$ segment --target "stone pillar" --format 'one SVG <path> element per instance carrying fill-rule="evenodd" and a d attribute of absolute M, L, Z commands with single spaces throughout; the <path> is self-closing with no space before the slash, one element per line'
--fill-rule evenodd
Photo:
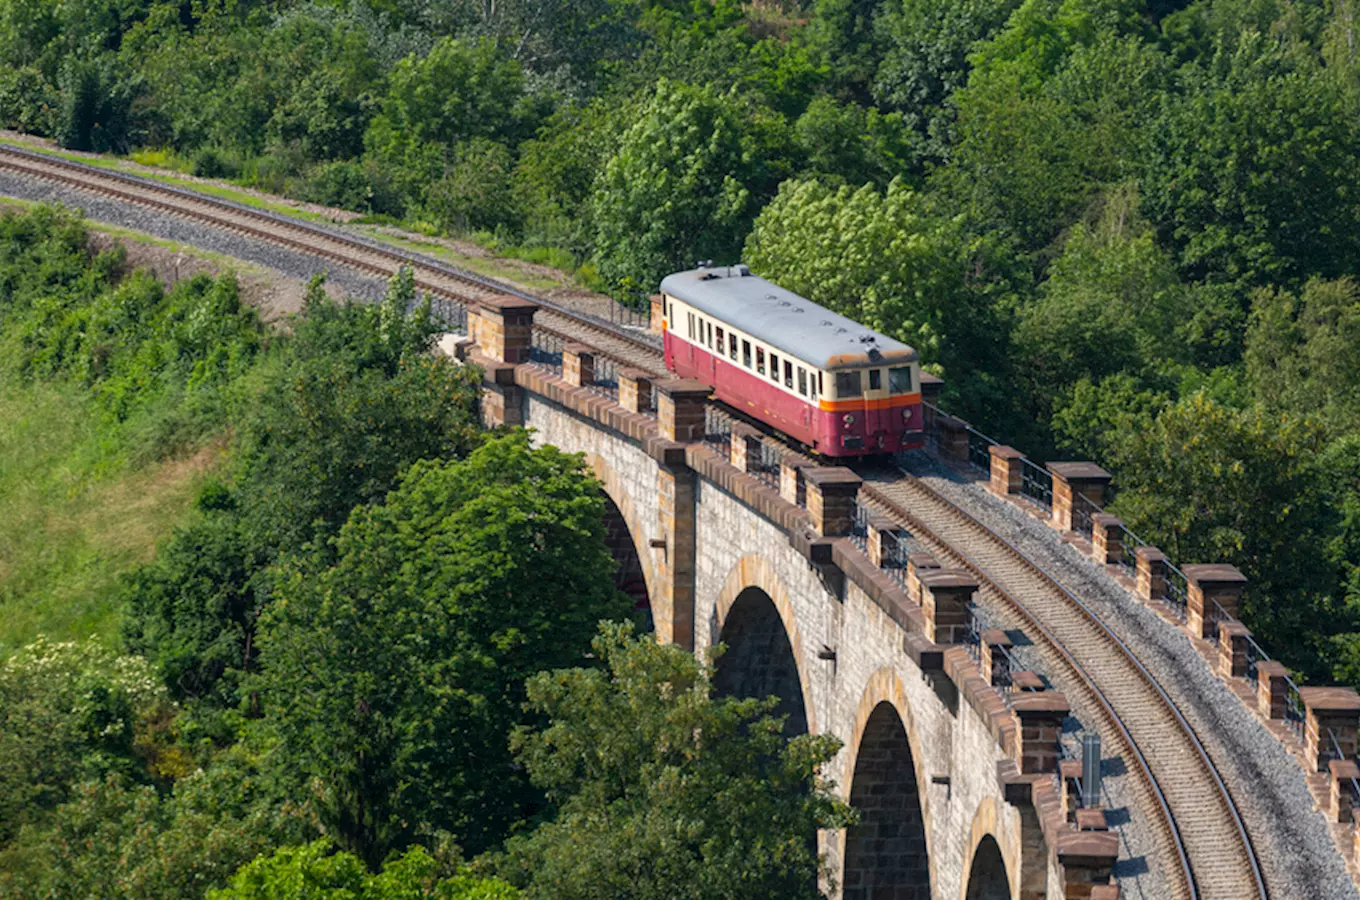
<path fill-rule="evenodd" d="M 1289 688 L 1287 680 L 1287 668 L 1277 661 L 1259 661 L 1257 665 L 1257 694 L 1260 713 L 1270 719 L 1285 719 L 1287 712 L 1287 701 Z"/>
<path fill-rule="evenodd" d="M 1058 745 L 1063 723 L 1070 711 L 1066 697 L 1059 692 L 1048 691 L 1011 695 L 1011 706 L 1019 722 L 1020 736 L 1020 764 L 1022 773 L 1057 773 L 1060 756 Z"/>
<path fill-rule="evenodd" d="M 1009 666 L 1005 651 L 1011 647 L 1012 643 L 1005 631 L 998 629 L 986 629 L 981 632 L 979 654 L 984 677 L 988 679 L 989 684 L 996 687 L 1009 686 L 1011 682 Z"/>
<path fill-rule="evenodd" d="M 962 462 L 968 462 L 968 424 L 962 420 L 946 414 L 941 413 L 935 418 L 939 434 L 939 453 L 942 459 L 949 461 Z"/>
<path fill-rule="evenodd" d="M 1042 677 L 1037 672 L 1030 670 L 1019 670 L 1011 672 L 1011 680 L 1013 691 L 1018 692 L 1041 692 L 1046 690 L 1047 686 Z"/>
<path fill-rule="evenodd" d="M 664 327 L 664 318 L 663 295 L 659 294 L 650 295 L 650 314 L 649 327 L 651 331 L 661 332 Z"/>
<path fill-rule="evenodd" d="M 807 508 L 816 532 L 826 537 L 844 536 L 851 532 L 856 498 L 862 482 L 861 478 L 848 468 L 834 467 L 818 467 L 805 470 Z"/>
<path fill-rule="evenodd" d="M 907 593 L 919 605 L 923 604 L 922 596 L 921 577 L 931 571 L 940 569 L 940 563 L 926 551 L 916 551 L 908 554 L 907 559 Z"/>
<path fill-rule="evenodd" d="M 1167 558 L 1159 549 L 1144 546 L 1137 549 L 1136 589 L 1139 596 L 1147 602 L 1164 599 L 1166 592 Z"/>
<path fill-rule="evenodd" d="M 1064 900 L 1092 900 L 1099 897 L 1118 897 L 1118 888 L 1110 884 L 1119 849 L 1118 834 L 1106 830 L 1081 830 L 1060 836 L 1057 849 L 1058 861 L 1064 872 Z M 1113 895 L 1106 891 L 1111 888 L 1115 889 Z"/>
<path fill-rule="evenodd" d="M 1123 523 L 1118 517 L 1105 513 L 1098 513 L 1092 516 L 1092 556 L 1098 564 L 1117 564 L 1123 559 Z"/>
<path fill-rule="evenodd" d="M 867 540 L 868 555 L 872 564 L 882 569 L 888 563 L 892 561 L 890 557 L 894 547 L 901 547 L 903 540 L 907 533 L 906 529 L 886 516 L 871 514 L 868 519 Z"/>
<path fill-rule="evenodd" d="M 652 381 L 649 374 L 639 369 L 624 367 L 618 371 L 619 395 L 619 403 L 624 409 L 634 413 L 644 413 L 653 409 L 652 392 Z"/>
<path fill-rule="evenodd" d="M 926 623 L 926 635 L 937 644 L 962 644 L 966 641 L 970 624 L 969 604 L 978 586 L 978 582 L 969 572 L 958 569 L 939 569 L 918 575 L 922 589 L 922 608 Z"/>
<path fill-rule="evenodd" d="M 939 399 L 944 380 L 923 370 L 920 374 L 920 389 L 922 402 L 929 405 L 923 407 L 923 430 L 926 435 L 932 434 L 936 428 L 935 413 L 932 408 L 938 408 Z"/>
<path fill-rule="evenodd" d="M 1082 762 L 1078 759 L 1059 759 L 1059 782 L 1061 789 L 1061 799 L 1064 816 L 1069 823 L 1075 824 L 1077 812 L 1081 809 L 1081 786 Z"/>
<path fill-rule="evenodd" d="M 475 337 L 484 355 L 494 360 L 510 364 L 526 363 L 530 360 L 533 320 L 538 304 L 517 297 L 506 295 L 496 295 L 478 300 L 476 310 Z"/>
<path fill-rule="evenodd" d="M 1312 772 L 1327 772 L 1326 762 L 1334 755 L 1332 739 L 1333 733 L 1343 756 L 1348 759 L 1355 759 L 1357 749 L 1357 731 L 1360 726 L 1360 697 L 1354 689 L 1347 687 L 1300 687 L 1299 694 L 1305 709 L 1305 724 L 1304 741 L 1306 770 Z"/>
<path fill-rule="evenodd" d="M 730 462 L 738 470 L 748 474 L 758 471 L 761 462 L 762 444 L 762 436 L 758 430 L 742 422 L 734 422 L 731 427 L 730 438 Z"/>
<path fill-rule="evenodd" d="M 1330 821 L 1345 824 L 1351 823 L 1355 800 L 1356 785 L 1360 783 L 1360 766 L 1352 759 L 1330 761 L 1328 765 L 1330 788 Z"/>
<path fill-rule="evenodd" d="M 1192 636 L 1214 640 L 1218 638 L 1217 622 L 1224 617 L 1237 619 L 1239 612 L 1240 596 L 1247 579 L 1236 567 L 1228 564 L 1199 564 L 1183 566 L 1187 582 L 1186 628 Z"/>
<path fill-rule="evenodd" d="M 563 348 L 563 378 L 567 383 L 577 387 L 588 386 L 594 384 L 595 362 L 595 355 L 592 349 L 585 345 L 577 343 L 567 343 Z"/>
<path fill-rule="evenodd" d="M 1023 485 L 1023 454 L 1011 446 L 994 445 L 989 448 L 990 460 L 990 490 L 999 496 L 1007 496 L 1021 493 Z"/>
<path fill-rule="evenodd" d="M 711 388 L 699 381 L 687 379 L 667 379 L 655 383 L 659 429 L 664 439 L 681 443 L 700 441 L 705 437 L 705 407 Z"/>
<path fill-rule="evenodd" d="M 1059 531 L 1073 531 L 1075 497 L 1080 496 L 1099 506 L 1103 505 L 1104 495 L 1111 479 L 1110 474 L 1092 462 L 1052 462 L 1046 466 L 1052 475 L 1052 523 Z"/>
<path fill-rule="evenodd" d="M 653 603 L 653 614 L 658 636 L 688 650 L 694 650 L 694 626 L 696 553 L 695 507 L 696 472 L 681 464 L 658 466 L 658 525 L 666 545 L 658 569 L 662 586 L 662 603 Z"/>
<path fill-rule="evenodd" d="M 1248 663 L 1250 630 L 1242 623 L 1234 619 L 1218 622 L 1219 656 L 1218 674 L 1225 679 L 1233 677 L 1246 677 Z"/>
<path fill-rule="evenodd" d="M 780 495 L 786 502 L 800 507 L 806 505 L 806 484 L 803 471 L 811 466 L 791 456 L 783 456 L 780 463 Z"/>

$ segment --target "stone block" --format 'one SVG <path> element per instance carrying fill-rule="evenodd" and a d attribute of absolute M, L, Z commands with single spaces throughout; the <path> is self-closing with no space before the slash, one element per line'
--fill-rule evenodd
<path fill-rule="evenodd" d="M 733 422 L 730 434 L 730 463 L 740 471 L 748 474 L 759 471 L 762 460 L 762 435 L 757 429 L 742 422 Z"/>
<path fill-rule="evenodd" d="M 1021 493 L 1023 485 L 1023 473 L 1024 455 L 1013 447 L 1002 445 L 994 445 L 989 448 L 990 460 L 990 474 L 989 489 L 999 496 L 1007 496 Z"/>
<path fill-rule="evenodd" d="M 563 366 L 563 379 L 569 384 L 576 387 L 582 387 L 594 384 L 595 378 L 595 353 L 590 347 L 577 343 L 567 343 L 563 348 L 562 354 Z"/>
<path fill-rule="evenodd" d="M 1273 660 L 1257 662 L 1257 697 L 1261 714 L 1270 719 L 1282 719 L 1286 718 L 1289 688 L 1287 668 L 1282 664 Z"/>
<path fill-rule="evenodd" d="M 1241 593 L 1247 581 L 1246 577 L 1234 566 L 1227 564 L 1190 564 L 1182 568 L 1187 580 L 1186 628 L 1192 636 L 1213 640 L 1218 639 L 1218 622 L 1227 619 L 1237 619 Z"/>
<path fill-rule="evenodd" d="M 780 462 L 780 495 L 786 502 L 801 507 L 806 504 L 806 485 L 804 477 L 804 470 L 812 465 L 791 456 L 784 456 Z"/>
<path fill-rule="evenodd" d="M 619 393 L 620 406 L 632 413 L 645 413 L 653 409 L 652 386 L 651 375 L 642 370 L 634 368 L 621 368 L 618 373 Z"/>
<path fill-rule="evenodd" d="M 1013 691 L 1022 692 L 1041 692 L 1046 690 L 1047 686 L 1042 677 L 1036 672 L 1029 670 L 1016 670 L 1011 673 Z"/>
<path fill-rule="evenodd" d="M 1142 599 L 1149 602 L 1163 599 L 1166 595 L 1167 575 L 1167 557 L 1157 548 L 1144 546 L 1136 549 L 1136 591 Z"/>
<path fill-rule="evenodd" d="M 943 459 L 956 462 L 968 462 L 968 450 L 969 440 L 968 423 L 960 419 L 940 412 L 936 417 L 936 425 L 939 437 L 939 453 Z"/>
<path fill-rule="evenodd" d="M 868 518 L 867 539 L 868 557 L 875 567 L 883 568 L 895 562 L 900 562 L 899 548 L 903 547 L 907 532 L 905 528 L 888 517 L 872 513 Z"/>
<path fill-rule="evenodd" d="M 1309 772 L 1327 772 L 1327 762 L 1336 756 L 1335 746 L 1339 746 L 1341 757 L 1354 760 L 1357 750 L 1357 731 L 1360 727 L 1360 697 L 1354 689 L 1347 687 L 1300 687 L 1299 692 L 1305 711 L 1304 745 L 1305 749 L 1305 766 Z"/>
<path fill-rule="evenodd" d="M 1219 656 L 1218 673 L 1222 678 L 1245 677 L 1248 669 L 1251 632 L 1244 624 L 1236 620 L 1227 620 L 1218 622 L 1219 636 Z"/>
<path fill-rule="evenodd" d="M 1097 507 L 1103 506 L 1105 492 L 1111 480 L 1110 474 L 1094 463 L 1084 462 L 1053 462 L 1045 465 L 1052 476 L 1052 525 L 1060 531 L 1073 531 L 1074 527 L 1076 498 L 1080 497 Z"/>
<path fill-rule="evenodd" d="M 1117 564 L 1123 559 L 1124 525 L 1117 516 L 1105 513 L 1097 513 L 1092 516 L 1092 557 L 1099 564 Z"/>
<path fill-rule="evenodd" d="M 926 572 L 942 568 L 939 563 L 930 553 L 923 551 L 915 551 L 907 554 L 907 576 L 906 580 L 908 596 L 919 605 L 923 603 L 920 577 Z"/>
<path fill-rule="evenodd" d="M 649 330 L 657 332 L 661 332 L 665 329 L 664 298 L 662 294 L 654 294 L 649 297 L 650 303 L 650 309 Z"/>
<path fill-rule="evenodd" d="M 1353 810 L 1356 809 L 1357 793 L 1360 789 L 1360 767 L 1353 758 L 1344 760 L 1332 760 L 1328 763 L 1329 781 L 1329 814 L 1333 822 L 1347 824 L 1352 821 Z"/>
<path fill-rule="evenodd" d="M 1008 687 L 1011 683 L 1009 661 L 1005 653 L 1013 644 L 1004 630 L 996 629 L 987 629 L 981 631 L 979 653 L 983 674 L 991 685 L 997 687 Z"/>
<path fill-rule="evenodd" d="M 538 308 L 537 303 L 509 295 L 496 295 L 477 300 L 475 313 L 470 310 L 470 328 L 483 354 L 496 361 L 512 364 L 529 362 L 532 343 L 533 318 Z"/>
<path fill-rule="evenodd" d="M 657 399 L 658 424 L 662 439 L 680 443 L 701 442 L 705 435 L 705 407 L 711 391 L 710 387 L 696 380 L 684 379 L 665 379 L 654 383 Z"/>
<path fill-rule="evenodd" d="M 970 604 L 979 584 L 970 572 L 959 569 L 938 569 L 919 575 L 922 588 L 922 610 L 925 617 L 928 637 L 938 644 L 962 644 L 967 640 L 971 616 Z"/>
<path fill-rule="evenodd" d="M 862 479 L 850 469 L 839 467 L 818 467 L 804 470 L 807 507 L 814 529 L 824 537 L 844 536 L 851 532 L 855 506 Z"/>
<path fill-rule="evenodd" d="M 1012 695 L 1011 702 L 1012 709 L 1018 721 L 1020 736 L 1020 766 L 1022 773 L 1046 773 L 1057 772 L 1060 758 L 1059 743 L 1063 722 L 1070 712 L 1070 708 L 1064 695 L 1058 692 L 1037 692 Z"/>

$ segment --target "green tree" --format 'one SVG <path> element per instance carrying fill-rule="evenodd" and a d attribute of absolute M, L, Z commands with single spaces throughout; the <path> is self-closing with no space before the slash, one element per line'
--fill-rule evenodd
<path fill-rule="evenodd" d="M 532 778 L 560 807 L 557 817 L 526 836 L 511 839 L 497 867 L 504 878 L 524 888 L 527 897 L 572 900 L 626 896 L 643 900 L 748 897 L 821 898 L 816 879 L 823 866 L 814 849 L 816 829 L 846 827 L 852 816 L 819 773 L 841 746 L 834 737 L 805 735 L 786 741 L 775 699 L 714 698 L 712 691 L 713 670 L 679 647 L 658 645 L 650 636 L 635 637 L 628 625 L 603 625 L 593 644 L 601 666 L 544 672 L 529 680 L 529 706 L 549 718 L 547 726 L 518 733 L 517 749 Z"/>
<path fill-rule="evenodd" d="M 752 170 L 743 145 L 742 129 L 734 101 L 705 88 L 695 88 L 663 79 L 600 174 L 593 196 L 599 271 L 615 288 L 650 291 L 668 272 L 692 267 L 699 258 L 735 259 L 750 222 L 750 194 L 744 182 Z"/>
<path fill-rule="evenodd" d="M 1297 282 L 1313 275 L 1329 278 L 1355 273 L 1360 254 L 1360 202 L 1353 180 L 1355 129 L 1351 107 L 1337 81 L 1325 77 L 1311 49 L 1249 32 L 1235 49 L 1221 48 L 1208 66 L 1187 70 L 1182 91 L 1165 99 L 1165 110 L 1151 131 L 1154 143 L 1144 183 L 1145 209 L 1176 251 L 1184 271 L 1192 278 L 1221 281 L 1247 288 L 1277 282 Z"/>
<path fill-rule="evenodd" d="M 225 889 L 209 892 L 209 900 L 426 900 L 518 900 L 521 894 L 508 884 L 492 878 L 481 878 L 465 873 L 445 874 L 439 862 L 422 847 L 417 846 L 385 862 L 381 874 L 370 874 L 362 862 L 350 853 L 335 852 L 331 843 L 323 839 L 303 846 L 280 848 L 268 856 L 262 856 L 242 868 Z"/>
<path fill-rule="evenodd" d="M 963 385 L 983 376 L 989 355 L 1004 331 L 993 314 L 993 297 L 1004 284 L 990 268 L 988 244 L 968 239 L 958 220 L 940 218 L 929 211 L 923 197 L 896 180 L 882 193 L 871 186 L 834 188 L 815 180 L 789 180 L 757 219 L 747 243 L 745 257 L 754 270 L 784 287 L 917 347 L 926 362 L 942 367 L 951 380 Z"/>
<path fill-rule="evenodd" d="M 892 113 L 885 115 L 872 108 L 866 109 L 853 103 L 840 104 L 826 95 L 813 100 L 794 126 L 794 134 L 812 172 L 842 178 L 852 186 L 872 182 L 881 187 L 886 186 L 894 177 L 908 169 L 915 157 L 910 134 L 906 132 L 900 114 Z"/>
<path fill-rule="evenodd" d="M 511 150 L 506 145 L 480 138 L 459 144 L 442 178 L 431 185 L 423 209 L 426 215 L 452 232 L 461 233 L 478 230 L 494 230 L 499 227 L 512 228 L 518 224 L 519 217 L 513 203 L 511 188 L 514 161 Z"/>
<path fill-rule="evenodd" d="M 523 679 L 544 667 L 580 660 L 599 619 L 626 614 L 627 601 L 612 588 L 613 563 L 603 541 L 603 497 L 594 481 L 582 473 L 580 459 L 549 448 L 530 450 L 528 435 L 519 431 L 488 441 L 461 462 L 412 465 L 384 505 L 357 508 L 336 542 L 334 565 L 315 555 L 284 564 L 261 636 L 264 671 L 258 682 L 268 716 L 282 739 L 275 764 L 304 773 L 315 783 L 327 833 L 373 866 L 414 835 L 444 828 L 473 853 L 503 838 L 506 828 L 534 807 L 534 795 L 509 757 L 508 731 L 522 721 Z"/>

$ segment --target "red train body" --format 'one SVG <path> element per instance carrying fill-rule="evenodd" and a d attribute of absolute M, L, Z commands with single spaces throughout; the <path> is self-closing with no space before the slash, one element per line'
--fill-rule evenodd
<path fill-rule="evenodd" d="M 697 379 L 712 386 L 716 398 L 828 457 L 854 457 L 921 447 L 923 422 L 916 351 L 734 266 L 677 273 L 662 281 L 664 351 L 667 368 L 680 377 Z"/>

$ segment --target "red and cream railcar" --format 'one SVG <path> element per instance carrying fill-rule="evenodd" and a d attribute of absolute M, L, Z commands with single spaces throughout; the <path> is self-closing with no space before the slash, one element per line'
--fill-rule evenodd
<path fill-rule="evenodd" d="M 860 456 L 921 447 L 923 422 L 917 351 L 750 273 L 745 266 L 699 268 L 669 275 L 661 283 L 662 321 L 666 367 L 680 377 L 697 379 L 712 386 L 717 399 L 762 421 L 817 452 L 830 457 Z"/>

